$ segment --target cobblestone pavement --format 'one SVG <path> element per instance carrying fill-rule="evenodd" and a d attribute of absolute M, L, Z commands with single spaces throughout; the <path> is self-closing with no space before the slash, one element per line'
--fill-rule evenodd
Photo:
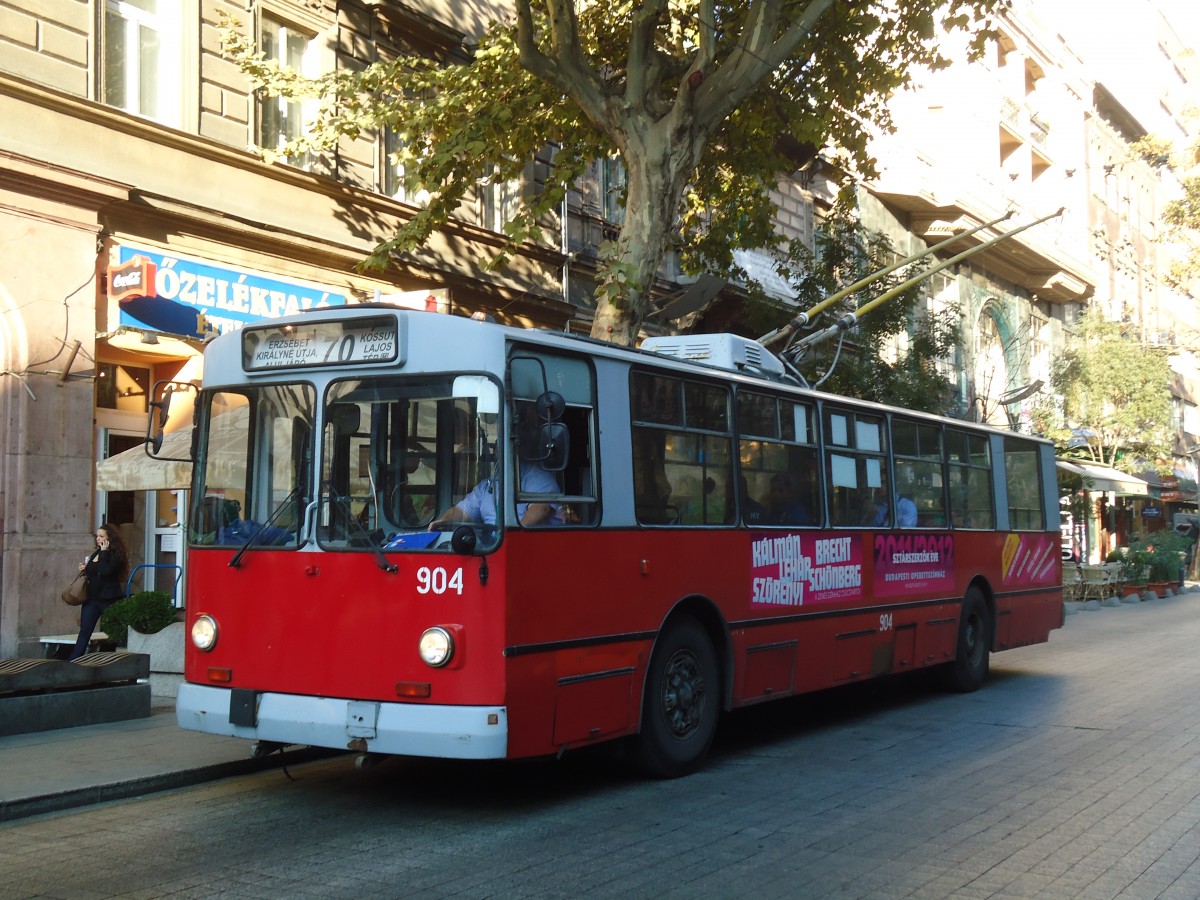
<path fill-rule="evenodd" d="M 360 773 L 345 757 L 297 765 L 289 774 L 265 772 L 0 824 L 0 897 L 192 897 L 719 898 L 1199 898 L 1200 890 L 1200 593 L 1073 614 L 1048 643 L 995 655 L 991 682 L 976 694 L 946 696 L 909 681 L 881 683 L 768 705 L 727 718 L 709 766 L 689 778 L 664 782 L 633 779 L 603 758 L 575 754 L 558 763 L 473 764 L 397 759 Z"/>

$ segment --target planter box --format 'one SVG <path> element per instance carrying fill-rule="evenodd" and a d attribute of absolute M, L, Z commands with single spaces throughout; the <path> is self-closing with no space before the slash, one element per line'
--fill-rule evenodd
<path fill-rule="evenodd" d="M 136 653 L 144 653 L 150 655 L 150 676 L 151 692 L 154 697 L 174 697 L 182 680 L 185 639 L 185 623 L 175 622 L 155 634 L 143 634 L 132 628 L 128 629 L 127 639 L 128 651 Z"/>

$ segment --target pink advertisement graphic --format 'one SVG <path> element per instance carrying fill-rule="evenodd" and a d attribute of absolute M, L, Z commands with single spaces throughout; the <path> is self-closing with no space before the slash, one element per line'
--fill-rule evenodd
<path fill-rule="evenodd" d="M 1006 538 L 1002 553 L 1003 573 L 1003 582 L 1005 586 L 1031 585 L 1055 581 L 1056 575 L 1055 565 L 1060 551 L 1060 534 L 1024 534 L 1010 533 Z"/>
<path fill-rule="evenodd" d="M 751 603 L 757 605 L 802 606 L 858 598 L 863 595 L 862 572 L 862 542 L 859 534 L 830 537 L 809 533 L 774 533 L 767 535 L 759 533 L 752 540 L 752 582 Z"/>
<path fill-rule="evenodd" d="M 875 537 L 874 554 L 874 592 L 876 596 L 897 596 L 919 591 L 950 590 L 954 585 L 954 539 L 952 535 L 898 534 L 880 534 Z"/>

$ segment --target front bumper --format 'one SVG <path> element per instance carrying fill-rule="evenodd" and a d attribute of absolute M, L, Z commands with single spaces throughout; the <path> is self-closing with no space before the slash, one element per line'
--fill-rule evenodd
<path fill-rule="evenodd" d="M 460 759 L 500 759 L 507 754 L 507 708 L 492 706 L 457 706 L 376 702 L 264 692 L 238 692 L 228 689 L 185 683 L 179 687 L 176 705 L 176 718 L 180 728 L 253 740 L 341 749 L 365 749 L 377 753 Z"/>

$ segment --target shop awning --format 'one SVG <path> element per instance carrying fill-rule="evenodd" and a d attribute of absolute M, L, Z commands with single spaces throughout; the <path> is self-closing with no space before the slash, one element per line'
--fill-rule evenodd
<path fill-rule="evenodd" d="M 1085 490 L 1096 492 L 1112 492 L 1123 495 L 1134 496 L 1150 496 L 1150 491 L 1148 481 L 1110 467 L 1076 461 L 1068 461 L 1059 459 L 1056 463 L 1059 469 L 1078 475 L 1082 478 Z"/>
<path fill-rule="evenodd" d="M 193 465 L 190 461 L 193 426 L 177 424 L 174 403 L 167 431 L 156 459 L 147 455 L 143 444 L 110 457 L 97 465 L 97 489 L 103 491 L 184 489 L 189 488 Z M 207 450 L 205 473 L 205 485 L 208 490 L 244 488 L 246 478 L 249 407 L 245 402 L 223 413 L 219 421 L 214 418 Z M 277 484 L 294 484 L 293 459 L 287 454 L 277 454 L 274 461 L 274 477 Z M 292 422 L 282 417 L 274 422 L 274 447 L 290 446 Z M 192 403 L 181 398 L 178 406 L 186 408 L 190 422 Z"/>
<path fill-rule="evenodd" d="M 171 459 L 152 458 L 145 452 L 145 445 L 140 445 L 109 457 L 96 465 L 96 488 L 100 491 L 127 491 L 185 489 L 189 487 L 193 463 Z M 164 436 L 161 455 L 187 458 L 190 452 L 192 428 L 189 426 Z"/>

